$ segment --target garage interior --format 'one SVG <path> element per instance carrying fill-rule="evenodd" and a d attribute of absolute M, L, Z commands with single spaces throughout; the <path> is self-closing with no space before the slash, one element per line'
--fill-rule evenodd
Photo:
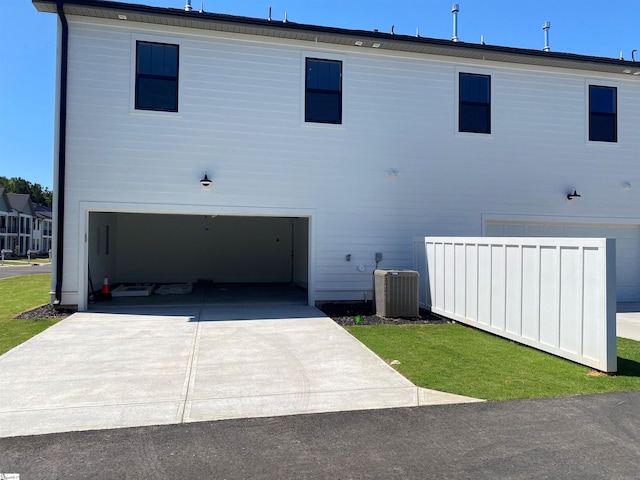
<path fill-rule="evenodd" d="M 117 305 L 143 305 L 266 302 L 308 304 L 309 218 L 299 217 L 247 216 L 102 212 L 89 212 L 88 257 L 89 287 L 87 295 L 102 303 L 100 293 L 104 276 L 108 276 L 113 299 L 109 303 Z"/>

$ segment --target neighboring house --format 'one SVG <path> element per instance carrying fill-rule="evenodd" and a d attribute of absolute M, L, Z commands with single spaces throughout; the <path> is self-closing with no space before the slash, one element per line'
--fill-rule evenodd
<path fill-rule="evenodd" d="M 57 13 L 59 21 L 54 258 L 55 301 L 87 308 L 88 265 L 96 285 L 105 273 L 114 282 L 169 282 L 207 279 L 216 282 L 290 282 L 308 289 L 308 303 L 326 300 L 362 300 L 371 297 L 374 268 L 412 268 L 412 236 L 502 235 L 605 236 L 617 238 L 618 300 L 640 301 L 640 77 L 640 62 L 298 24 L 94 0 L 33 0 L 38 11 Z M 213 183 L 203 187 L 204 175 Z"/>
<path fill-rule="evenodd" d="M 50 207 L 34 204 L 34 208 L 36 216 L 34 220 L 32 249 L 41 254 L 48 253 L 52 246 L 52 210 Z"/>
<path fill-rule="evenodd" d="M 33 204 L 30 195 L 7 193 L 4 188 L 0 188 L 0 249 L 11 250 L 14 254 L 25 255 L 30 251 L 35 254 L 47 253 L 52 245 L 52 212 L 51 208 Z"/>
<path fill-rule="evenodd" d="M 17 245 L 17 255 L 26 255 L 28 251 L 32 249 L 33 222 L 35 217 L 35 210 L 29 194 L 23 194 L 7 193 L 9 204 L 12 210 L 12 216 L 10 216 L 11 224 L 10 232 L 17 232 L 14 234 L 12 233 L 12 240 L 16 240 L 12 244 L 12 249 L 16 252 Z"/>
<path fill-rule="evenodd" d="M 4 188 L 0 188 L 0 250 L 11 250 L 13 253 L 18 241 L 18 216 L 11 206 L 7 192 Z"/>

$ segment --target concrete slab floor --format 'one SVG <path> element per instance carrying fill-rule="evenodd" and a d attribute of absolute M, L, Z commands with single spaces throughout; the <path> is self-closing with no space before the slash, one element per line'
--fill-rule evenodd
<path fill-rule="evenodd" d="M 177 295 L 160 295 L 155 293 L 149 296 L 133 297 L 115 297 L 108 301 L 101 300 L 89 305 L 89 311 L 107 312 L 117 310 L 129 312 L 131 308 L 161 306 L 193 306 L 216 305 L 277 304 L 302 305 L 308 305 L 308 294 L 306 290 L 287 283 L 194 283 L 192 293 Z"/>
<path fill-rule="evenodd" d="M 154 306 L 135 309 L 136 314 L 117 312 L 76 313 L 0 357 L 0 437 L 213 420 L 469 402 L 475 399 L 417 388 L 320 311 L 304 305 L 246 305 Z"/>
<path fill-rule="evenodd" d="M 616 336 L 640 341 L 640 303 L 617 303 L 616 326 Z"/>

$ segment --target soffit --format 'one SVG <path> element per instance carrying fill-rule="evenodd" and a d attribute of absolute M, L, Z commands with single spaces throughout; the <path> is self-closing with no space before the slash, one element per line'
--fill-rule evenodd
<path fill-rule="evenodd" d="M 356 41 L 363 43 L 359 48 L 373 50 L 373 44 L 379 44 L 376 50 L 404 52 L 497 62 L 620 74 L 640 79 L 640 62 L 572 54 L 478 44 L 357 30 L 351 30 L 294 23 L 221 14 L 156 7 L 99 0 L 64 0 L 64 14 L 93 18 L 197 29 L 298 41 L 316 42 L 331 45 L 354 46 Z M 55 0 L 34 0 L 33 4 L 40 12 L 57 12 Z M 125 16 L 127 20 L 122 20 L 120 16 Z"/>

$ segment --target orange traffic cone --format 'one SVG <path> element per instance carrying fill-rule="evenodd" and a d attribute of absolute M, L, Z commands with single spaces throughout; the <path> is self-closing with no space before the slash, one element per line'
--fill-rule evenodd
<path fill-rule="evenodd" d="M 105 299 L 111 299 L 112 297 L 109 286 L 108 275 L 105 275 L 104 278 L 102 287 L 101 292 L 101 296 Z"/>

